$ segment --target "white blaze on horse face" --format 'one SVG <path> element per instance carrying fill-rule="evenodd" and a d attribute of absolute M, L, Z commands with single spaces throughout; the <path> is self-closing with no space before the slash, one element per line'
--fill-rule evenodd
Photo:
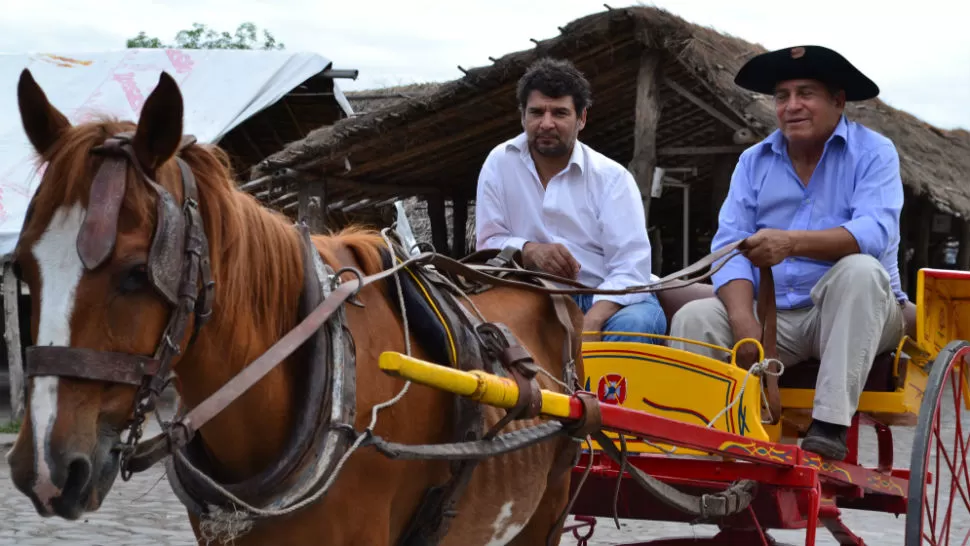
<path fill-rule="evenodd" d="M 496 519 L 492 524 L 493 532 L 493 536 L 486 546 L 504 546 L 514 539 L 525 525 L 512 522 L 513 512 L 512 513 L 513 501 L 509 501 L 502 506 Z"/>
<path fill-rule="evenodd" d="M 70 319 L 73 313 L 77 288 L 84 269 L 77 251 L 76 243 L 86 211 L 78 203 L 71 207 L 63 207 L 55 212 L 47 229 L 34 245 L 32 252 L 40 270 L 40 312 L 37 342 L 38 346 L 69 346 L 71 341 Z M 40 502 L 49 509 L 51 500 L 60 494 L 60 489 L 52 483 L 49 455 L 49 445 L 50 435 L 57 417 L 58 378 L 54 376 L 39 376 L 32 379 L 30 404 L 36 471 L 34 492 Z"/>

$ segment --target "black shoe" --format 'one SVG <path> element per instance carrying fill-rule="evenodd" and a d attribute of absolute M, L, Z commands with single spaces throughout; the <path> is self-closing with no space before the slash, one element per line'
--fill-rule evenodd
<path fill-rule="evenodd" d="M 847 446 L 846 442 L 848 427 L 829 423 L 817 420 L 813 420 L 807 433 L 801 444 L 802 449 L 816 454 L 828 459 L 843 461 L 847 455 Z"/>

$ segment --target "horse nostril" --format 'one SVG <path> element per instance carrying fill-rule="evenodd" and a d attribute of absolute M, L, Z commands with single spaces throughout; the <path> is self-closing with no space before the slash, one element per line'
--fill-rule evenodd
<path fill-rule="evenodd" d="M 89 457 L 81 454 L 75 454 L 69 459 L 67 480 L 63 489 L 64 493 L 71 492 L 78 492 L 88 485 L 92 475 L 92 465 Z"/>

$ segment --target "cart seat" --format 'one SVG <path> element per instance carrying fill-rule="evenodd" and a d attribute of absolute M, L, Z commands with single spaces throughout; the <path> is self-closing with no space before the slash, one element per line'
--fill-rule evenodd
<path fill-rule="evenodd" d="M 864 390 L 875 392 L 893 392 L 905 382 L 905 376 L 901 375 L 898 379 L 894 377 L 895 350 L 875 356 Z M 658 298 L 667 317 L 668 327 L 675 313 L 685 304 L 696 299 L 715 297 L 712 284 L 696 283 L 680 288 L 658 292 Z M 794 366 L 788 367 L 779 379 L 780 388 L 805 389 L 815 389 L 820 360 L 812 358 L 801 362 Z M 908 301 L 903 309 L 906 328 L 906 335 L 915 339 L 916 319 L 916 305 Z M 905 366 L 901 366 L 901 374 L 905 374 Z"/>

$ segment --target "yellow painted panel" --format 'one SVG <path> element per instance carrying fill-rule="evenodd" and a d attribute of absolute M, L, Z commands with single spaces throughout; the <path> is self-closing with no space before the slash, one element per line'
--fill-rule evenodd
<path fill-rule="evenodd" d="M 949 342 L 957 339 L 970 340 L 970 272 L 929 269 L 919 269 L 917 280 L 917 343 L 927 352 L 935 355 Z"/>
<path fill-rule="evenodd" d="M 616 404 L 687 423 L 704 426 L 714 421 L 712 428 L 763 440 L 770 440 L 769 436 L 761 422 L 761 384 L 757 377 L 751 376 L 746 383 L 743 396 L 732 408 L 724 410 L 739 397 L 747 372 L 735 366 L 689 352 L 651 344 L 628 342 L 586 342 L 583 346 L 586 390 L 595 393 L 602 403 Z M 628 440 L 628 450 L 635 452 L 657 452 L 656 448 L 638 441 L 632 442 Z M 698 454 L 680 447 L 677 454 Z"/>

